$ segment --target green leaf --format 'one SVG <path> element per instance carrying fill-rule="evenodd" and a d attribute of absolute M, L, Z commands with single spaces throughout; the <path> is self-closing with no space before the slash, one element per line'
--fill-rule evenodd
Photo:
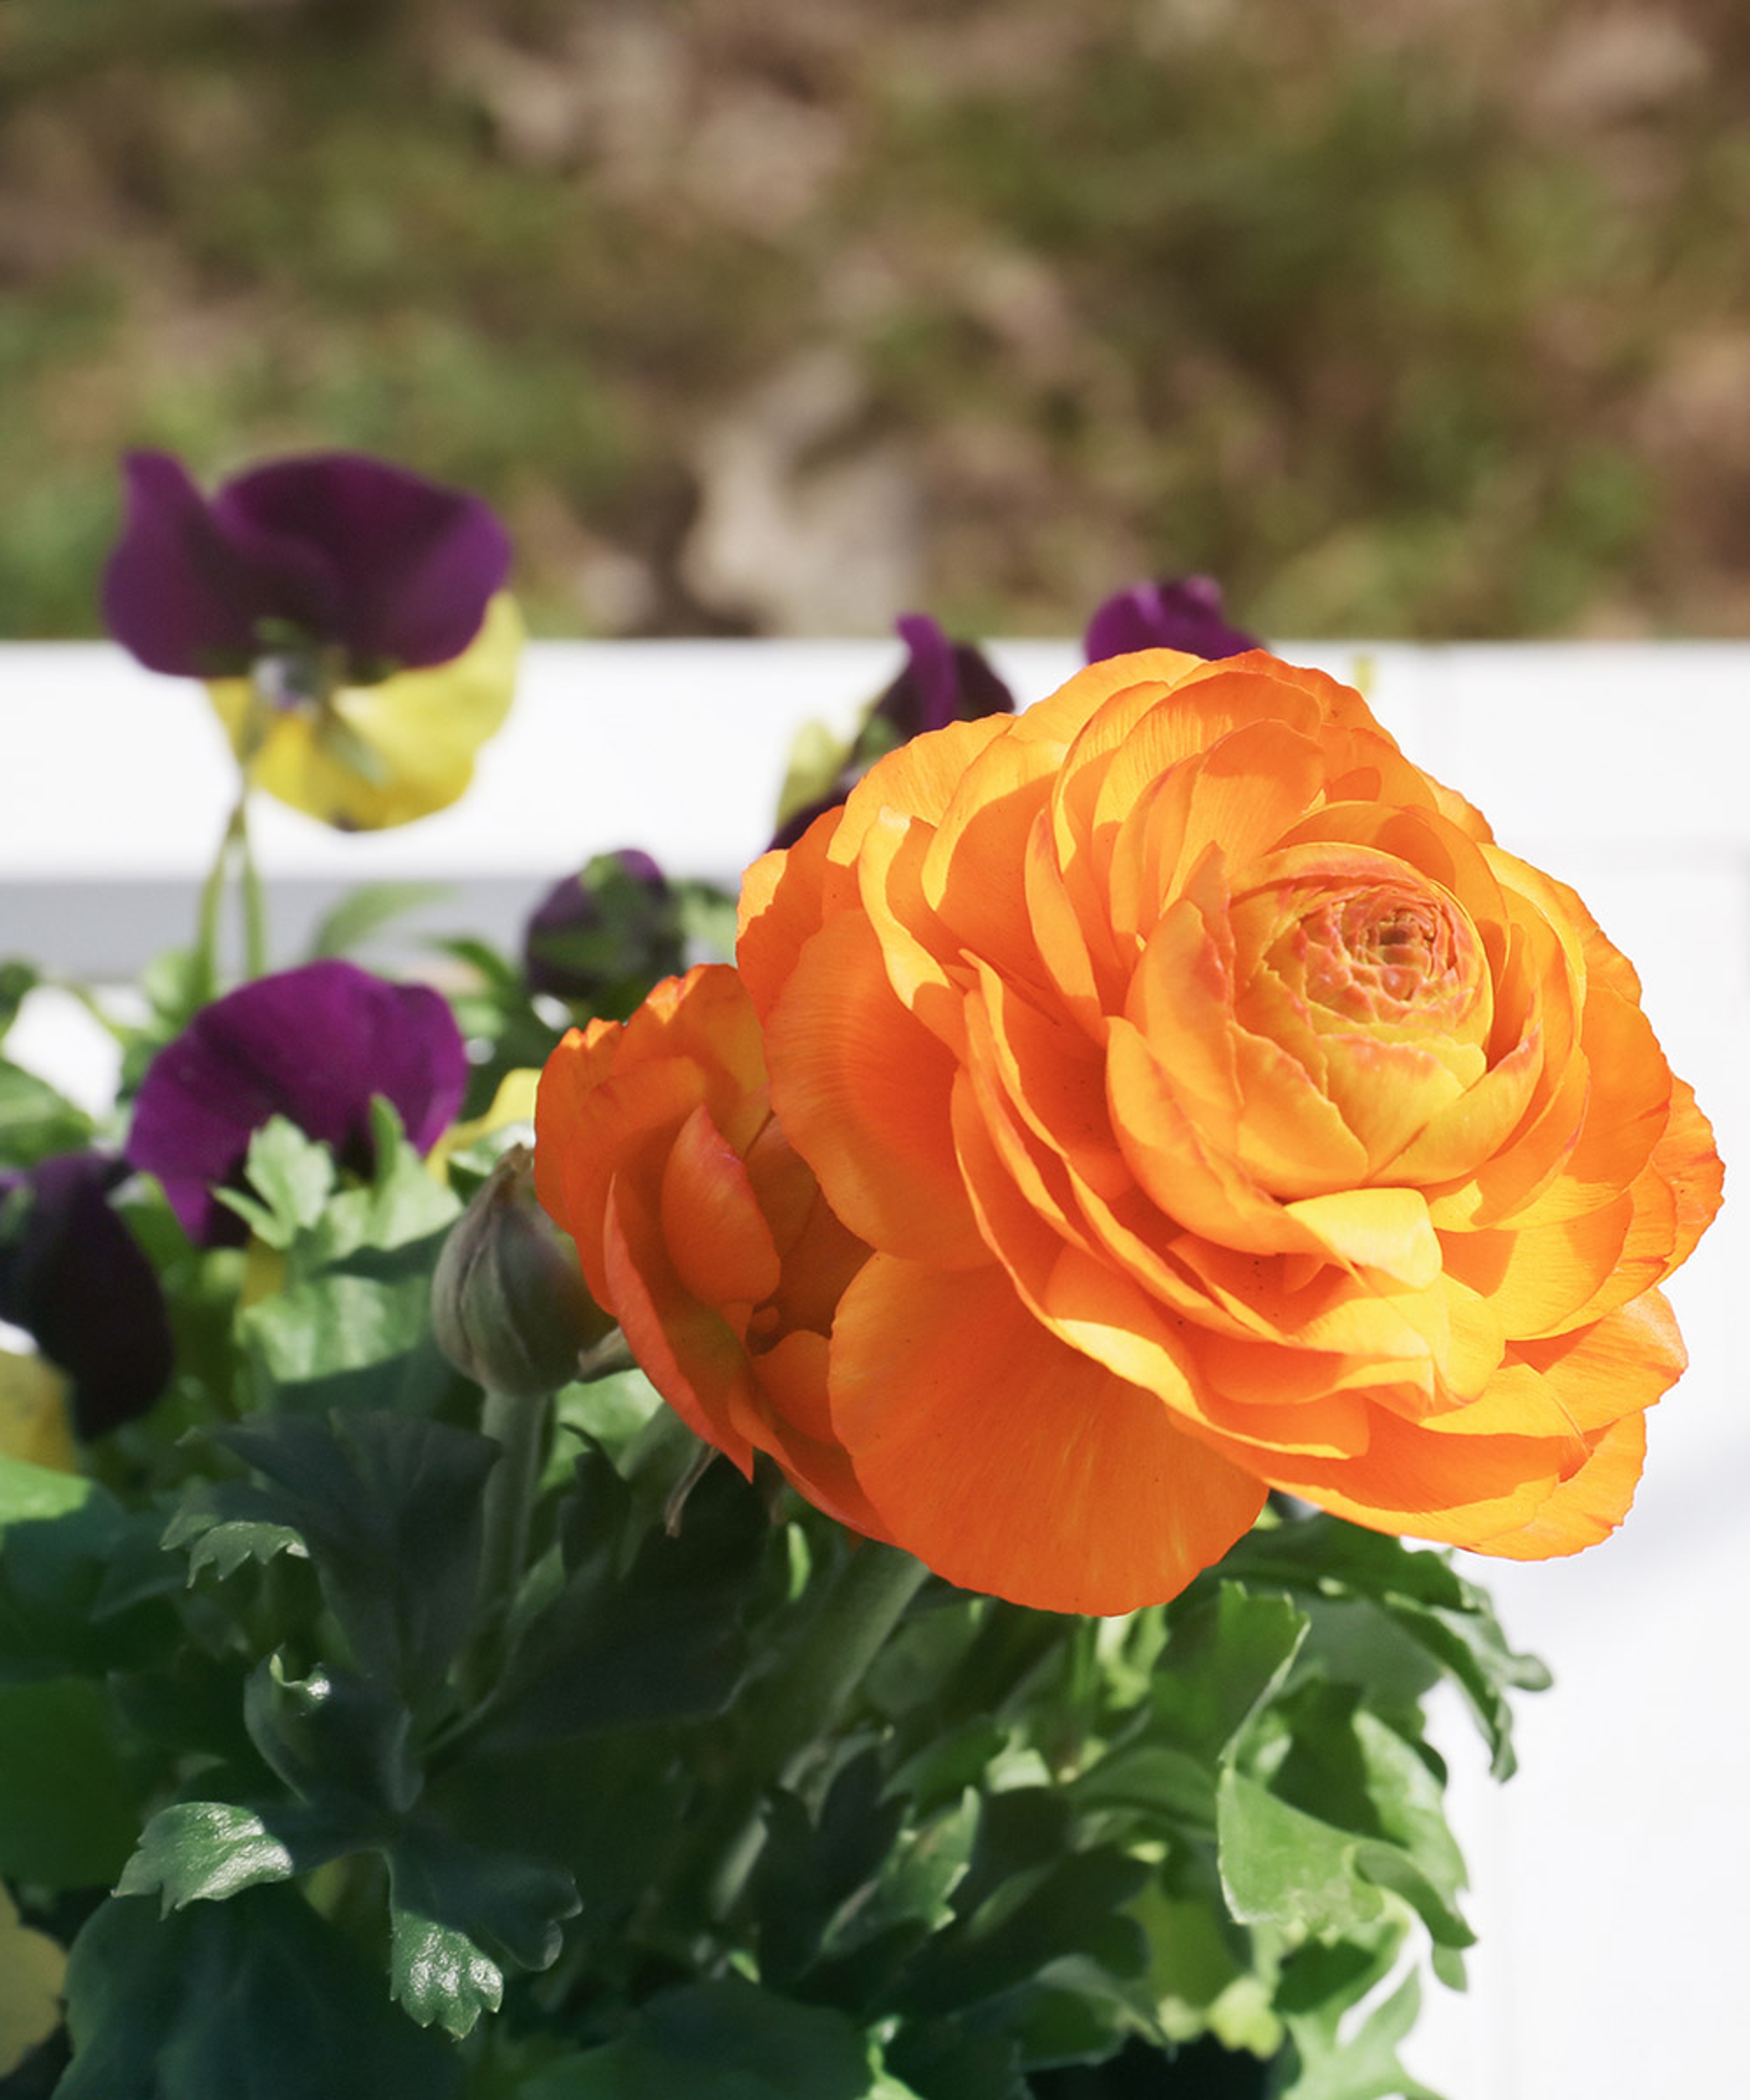
<path fill-rule="evenodd" d="M 15 1021 L 26 997 L 42 981 L 42 973 L 34 964 L 20 958 L 10 958 L 0 963 L 0 1039 L 3 1038 Z"/>
<path fill-rule="evenodd" d="M 132 1565 L 137 1552 L 155 1548 L 160 1520 L 149 1511 L 128 1512 L 98 1483 L 0 1454 L 0 1679 L 97 1672 L 134 1664 L 147 1654 L 161 1652 L 178 1638 L 178 1621 L 160 1599 L 108 1595 L 115 1570 Z"/>
<path fill-rule="evenodd" d="M 1297 1954 L 1285 1972 L 1279 2001 L 1294 2048 L 1293 2064 L 1281 2089 L 1281 2100 L 1441 2100 L 1441 2096 L 1407 2073 L 1399 2059 L 1396 2049 L 1413 2029 L 1421 2001 L 1418 1980 L 1413 1974 L 1358 2024 L 1343 2018 L 1387 1974 L 1392 1965 L 1393 1945 L 1388 1938 L 1374 1948 L 1365 1946 L 1307 1947 Z"/>
<path fill-rule="evenodd" d="M 245 1219 L 258 1238 L 282 1251 L 318 1222 L 336 1185 L 337 1168 L 329 1147 L 310 1138 L 289 1118 L 276 1115 L 259 1127 L 250 1139 L 245 1168 L 254 1198 L 221 1189 L 218 1197 Z"/>
<path fill-rule="evenodd" d="M 187 1584 L 210 1567 L 223 1581 L 249 1560 L 265 1564 L 281 1553 L 306 1560 L 307 1550 L 300 1532 L 276 1515 L 284 1506 L 270 1492 L 245 1481 L 196 1480 L 189 1484 L 161 1541 L 165 1550 L 187 1549 Z"/>
<path fill-rule="evenodd" d="M 290 1879 L 357 1847 L 350 1833 L 327 1817 L 286 1804 L 265 1809 L 223 1801 L 176 1802 L 152 1816 L 115 1886 L 118 1897 L 160 1893 L 163 1915 L 196 1900 L 223 1901 L 250 1887 Z"/>
<path fill-rule="evenodd" d="M 743 1613 L 774 1536 L 760 1494 L 726 1464 L 711 1467 L 689 1498 L 680 1534 L 671 1537 L 659 1522 L 644 1533 L 620 1573 L 631 1520 L 628 1490 L 606 1460 L 587 1452 L 577 1462 L 578 1493 L 562 1520 L 568 1525 L 570 1575 L 562 1590 L 527 1629 L 505 1681 L 488 1736 L 494 1749 L 594 1730 L 716 1712 L 728 1702 L 745 1668 L 749 1651 Z"/>
<path fill-rule="evenodd" d="M 1436 1944 L 1458 1949 L 1474 1939 L 1457 1906 L 1466 1879 L 1461 1855 L 1445 1823 L 1442 1789 L 1444 1771 L 1426 1747 L 1409 1740 L 1361 1704 L 1356 1688 L 1311 1681 L 1299 1688 L 1272 1715 L 1280 1732 L 1263 1749 L 1272 1795 L 1348 1841 L 1348 1868 L 1371 1886 L 1395 1890 L 1421 1915 Z"/>
<path fill-rule="evenodd" d="M 93 1914 L 72 1948 L 68 1975 L 68 2019 L 74 2060 L 55 2090 L 60 2100 L 454 2100 L 462 2067 L 447 2047 L 416 2028 L 386 1996 L 380 1974 L 289 1886 L 251 1888 L 229 1903 L 196 1903 L 161 1921 L 152 1905 L 135 1897 L 111 1899 Z"/>
<path fill-rule="evenodd" d="M 1248 1533 L 1223 1557 L 1222 1572 L 1249 1582 L 1283 1584 L 1303 1594 L 1363 1603 L 1423 1652 L 1435 1667 L 1457 1683 L 1491 1748 L 1493 1776 L 1504 1780 L 1514 1770 L 1510 1692 L 1546 1689 L 1552 1680 L 1539 1660 L 1510 1650 L 1487 1593 L 1461 1577 L 1444 1555 L 1320 1515 Z M 1365 1642 L 1347 1643 L 1353 1653 L 1366 1657 Z"/>
<path fill-rule="evenodd" d="M 349 1263 L 351 1257 L 421 1248 L 442 1234 L 461 1212 L 461 1202 L 444 1181 L 433 1175 L 416 1149 L 407 1141 L 397 1113 L 391 1104 L 379 1096 L 370 1105 L 375 1164 L 371 1181 L 365 1187 L 347 1189 L 324 1206 L 306 1246 L 298 1251 L 305 1268 Z M 435 1264 L 435 1246 L 424 1273 Z"/>
<path fill-rule="evenodd" d="M 893 2100 L 893 2079 L 871 2067 L 868 2043 L 862 2031 L 841 2014 L 826 2007 L 798 2005 L 738 1978 L 685 1984 L 657 1994 L 646 2004 L 625 2036 L 542 2073 L 522 2089 L 518 2100 Z"/>
<path fill-rule="evenodd" d="M 84 1149 L 91 1142 L 95 1127 L 90 1117 L 42 1079 L 7 1060 L 0 1058 L 0 1165 L 25 1168 L 55 1154 Z"/>
<path fill-rule="evenodd" d="M 1130 1908 L 1143 1928 L 1149 1947 L 1148 1983 L 1160 2029 L 1175 2042 L 1189 2042 L 1206 2032 L 1230 2050 L 1244 2050 L 1267 2060 L 1281 2047 L 1285 2030 L 1272 2005 L 1277 1964 L 1259 1955 L 1250 1936 L 1229 1918 L 1213 1872 L 1201 1851 L 1177 1853 Z"/>
<path fill-rule="evenodd" d="M 350 1810 L 367 1819 L 402 1814 L 413 1805 L 421 1789 L 421 1775 L 411 1754 L 412 1717 L 405 1705 L 382 1683 L 337 1670 L 319 1668 L 302 1679 L 289 1677 L 277 1654 L 255 1667 L 245 1688 L 244 1712 L 249 1737 L 265 1762 L 287 1785 L 306 1801 Z"/>
<path fill-rule="evenodd" d="M 504 1992 L 504 1959 L 536 1971 L 549 1966 L 562 1946 L 561 1921 L 576 1913 L 580 1904 L 571 1878 L 550 1867 L 504 1853 L 466 1845 L 431 1824 L 424 1824 L 399 1832 L 390 1848 L 390 1977 L 395 1995 L 421 2027 L 437 2023 L 457 2037 L 470 2032 L 482 2011 L 497 2010 Z"/>
<path fill-rule="evenodd" d="M 1221 1882 L 1232 1915 L 1242 1923 L 1269 1925 L 1293 1936 L 1337 1937 L 1363 1929 L 1379 1917 L 1383 1905 L 1379 1887 L 1360 1869 L 1358 1838 L 1283 1801 L 1258 1780 L 1229 1764 L 1220 1777 L 1218 1807 Z"/>
<path fill-rule="evenodd" d="M 136 1791 L 113 1741 L 113 1723 L 101 1686 L 86 1677 L 64 1677 L 20 1683 L 0 1683 L 0 1875 L 58 1889 L 76 1889 L 109 1884 L 126 1859 L 139 1825 Z"/>
<path fill-rule="evenodd" d="M 411 911 L 448 899 L 455 892 L 451 884 L 401 880 L 364 885 L 349 892 L 325 914 L 314 931 L 306 955 L 308 961 L 342 956 L 356 950 L 383 926 Z"/>
<path fill-rule="evenodd" d="M 216 1440 L 268 1479 L 272 1490 L 262 1513 L 298 1533 L 306 1544 L 325 1598 L 345 1631 L 359 1666 L 414 1698 L 439 1681 L 469 1630 L 477 1588 L 483 1484 L 500 1453 L 493 1441 L 469 1431 L 414 1418 L 357 1410 L 336 1413 L 326 1423 L 295 1414 L 261 1418 L 213 1432 Z"/>

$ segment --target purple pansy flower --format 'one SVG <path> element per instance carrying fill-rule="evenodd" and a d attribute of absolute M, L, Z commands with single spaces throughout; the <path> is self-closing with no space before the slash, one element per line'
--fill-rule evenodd
<path fill-rule="evenodd" d="M 909 614 L 897 620 L 896 630 L 908 651 L 905 667 L 871 707 L 839 774 L 826 793 L 791 814 L 770 841 L 774 849 L 794 845 L 819 815 L 843 802 L 859 778 L 877 759 L 919 735 L 959 721 L 1015 711 L 1013 695 L 975 645 L 950 641 L 938 623 L 927 615 Z"/>
<path fill-rule="evenodd" d="M 214 1189 L 239 1184 L 252 1134 L 273 1115 L 286 1116 L 311 1137 L 329 1144 L 343 1165 L 362 1173 L 371 1165 L 370 1101 L 381 1095 L 395 1107 L 412 1144 L 425 1153 L 457 1114 L 469 1072 L 464 1043 L 447 1001 L 426 986 L 392 984 L 342 960 L 326 960 L 249 982 L 208 1006 L 152 1061 L 139 1089 L 126 1149 L 130 1163 L 156 1176 L 189 1238 L 204 1245 L 239 1244 L 248 1236 L 244 1221 L 214 1198 Z"/>
<path fill-rule="evenodd" d="M 176 459 L 160 452 L 135 452 L 126 459 L 126 521 L 104 576 L 103 607 L 111 633 L 152 670 L 201 677 L 236 673 L 294 642 L 342 649 L 355 677 L 448 662 L 468 647 L 509 571 L 510 543 L 492 511 L 479 499 L 364 456 L 336 452 L 288 458 L 245 471 L 205 497 Z"/>
<path fill-rule="evenodd" d="M 0 1317 L 29 1333 L 42 1354 L 72 1380 L 73 1427 L 86 1440 L 145 1413 L 164 1391 L 171 1374 L 174 1350 L 156 1274 L 126 1226 L 107 1202 L 108 1192 L 130 1170 L 122 1160 L 93 1154 L 53 1156 L 28 1170 L 0 1172 Z"/>
<path fill-rule="evenodd" d="M 647 853 L 630 848 L 595 857 L 578 873 L 563 878 L 548 892 L 526 923 L 523 942 L 523 974 L 529 990 L 588 1006 L 594 1013 L 625 1018 L 657 979 L 677 973 L 684 964 L 685 937 L 677 902 L 662 870 Z"/>
<path fill-rule="evenodd" d="M 1229 624 L 1223 615 L 1222 589 L 1214 579 L 1201 575 L 1157 582 L 1139 582 L 1106 599 L 1095 612 L 1085 633 L 1084 651 L 1090 664 L 1145 648 L 1167 647 L 1211 660 L 1241 654 L 1261 646 L 1258 639 Z"/>

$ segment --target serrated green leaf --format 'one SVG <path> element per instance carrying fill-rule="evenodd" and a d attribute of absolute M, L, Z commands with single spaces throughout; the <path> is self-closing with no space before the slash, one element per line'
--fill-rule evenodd
<path fill-rule="evenodd" d="M 1368 1605 L 1422 1650 L 1436 1668 L 1457 1683 L 1490 1746 L 1494 1776 L 1505 1779 L 1514 1769 L 1509 1693 L 1548 1688 L 1549 1672 L 1537 1659 L 1511 1650 L 1486 1592 L 1462 1578 L 1445 1555 L 1321 1515 L 1250 1533 L 1223 1560 L 1223 1572 L 1250 1582 L 1280 1584 L 1327 1598 L 1356 1599 Z"/>
<path fill-rule="evenodd" d="M 454 894 L 452 884 L 401 880 L 363 885 L 351 890 L 329 909 L 314 929 L 306 952 L 307 960 L 349 955 L 388 923 L 413 911 L 444 901 Z"/>
<path fill-rule="evenodd" d="M 187 1549 L 187 1584 L 210 1567 L 223 1581 L 249 1560 L 264 1565 L 281 1553 L 307 1559 L 307 1550 L 299 1531 L 276 1516 L 283 1506 L 264 1490 L 244 1480 L 196 1480 L 190 1484 L 165 1531 L 162 1543 L 166 1551 Z"/>
<path fill-rule="evenodd" d="M 152 1818 L 115 1886 L 118 1897 L 159 1893 L 163 1915 L 196 1900 L 223 1901 L 248 1887 L 288 1880 L 356 1847 L 349 1834 L 326 1818 L 313 1818 L 308 1811 L 289 1806 L 265 1810 L 227 1802 L 198 1801 L 174 1803 Z"/>
<path fill-rule="evenodd" d="M 522 2090 L 518 2100 L 879 2100 L 884 2077 L 891 2095 L 893 2077 L 871 2067 L 867 2038 L 846 2016 L 830 2008 L 796 2004 L 738 1978 L 682 1985 L 651 1997 L 624 2036 L 542 2073 Z"/>
<path fill-rule="evenodd" d="M 379 1973 L 289 1886 L 250 1888 L 227 1903 L 196 1903 L 161 1921 L 154 1905 L 137 1897 L 112 1898 L 93 1913 L 72 1948 L 68 1972 L 68 2020 L 75 2055 L 55 2092 L 65 2100 L 452 2100 L 461 2084 L 461 2065 L 442 2044 L 417 2029 L 390 2001 Z"/>
<path fill-rule="evenodd" d="M 579 1483 L 593 1482 L 595 1531 L 579 1541 L 565 1587 L 525 1631 L 501 1690 L 489 1735 L 492 1748 L 551 1739 L 601 1727 L 636 1725 L 716 1711 L 727 1703 L 746 1666 L 749 1650 L 743 1613 L 773 1537 L 760 1496 L 728 1466 L 715 1466 L 703 1476 L 690 1498 L 680 1534 L 672 1537 L 658 1523 L 643 1534 L 624 1573 L 619 1573 L 621 1524 L 626 1520 L 626 1489 L 606 1462 L 586 1454 L 578 1464 Z"/>
<path fill-rule="evenodd" d="M 1207 2032 L 1229 2050 L 1244 2050 L 1267 2060 L 1280 2048 L 1285 2030 L 1272 2005 L 1274 1966 L 1264 1974 L 1255 1962 L 1250 1936 L 1228 1919 L 1217 1886 L 1198 1855 L 1178 1855 L 1178 1886 L 1170 1886 L 1166 1872 L 1155 1877 L 1130 1907 L 1149 1945 L 1148 1984 L 1161 2030 L 1174 2041 L 1187 2042 Z"/>
<path fill-rule="evenodd" d="M 1420 2004 L 1420 1986 L 1413 1974 L 1358 2024 L 1343 2018 L 1391 1968 L 1392 1948 L 1386 1941 L 1378 1948 L 1309 1947 L 1297 1955 L 1286 1975 L 1281 2002 L 1293 2047 L 1293 2061 L 1281 2089 L 1282 2100 L 1441 2100 L 1441 2096 L 1406 2072 L 1397 2056 L 1398 2045 L 1413 2029 Z"/>
<path fill-rule="evenodd" d="M 315 1227 L 334 1189 L 337 1173 L 331 1149 L 308 1136 L 288 1118 L 271 1117 L 252 1136 L 245 1162 L 245 1175 L 258 1202 L 232 1203 L 262 1240 L 282 1251 L 290 1246 L 298 1235 Z"/>
<path fill-rule="evenodd" d="M 562 1942 L 561 1921 L 575 1913 L 580 1904 L 571 1878 L 553 1868 L 514 1855 L 465 1844 L 428 1823 L 401 1830 L 390 1846 L 390 1983 L 395 1996 L 421 2027 L 437 2023 L 457 2037 L 469 2032 L 483 2011 L 496 2010 L 503 1997 L 505 1958 L 529 1970 L 544 1970 L 557 1957 Z"/>
<path fill-rule="evenodd" d="M 100 1684 L 86 1677 L 65 1677 L 0 1685 L 0 1875 L 68 1890 L 107 1885 L 126 1859 L 138 1826 L 137 1791 L 114 1744 L 114 1724 Z"/>
<path fill-rule="evenodd" d="M 334 1414 L 326 1423 L 293 1414 L 262 1418 L 212 1433 L 271 1484 L 267 1513 L 303 1537 L 328 1605 L 344 1629 L 360 1667 L 414 1698 L 439 1680 L 470 1626 L 478 1580 L 482 1489 L 499 1451 L 491 1440 L 456 1427 L 398 1415 L 356 1410 Z"/>
<path fill-rule="evenodd" d="M 1218 1792 L 1219 1857 L 1223 1887 L 1232 1913 L 1241 1923 L 1270 1926 L 1291 1936 L 1337 1937 L 1359 1931 L 1379 1917 L 1383 1903 L 1378 1887 L 1357 1868 L 1358 1838 L 1281 1800 L 1260 1781 L 1230 1764 L 1221 1773 Z"/>

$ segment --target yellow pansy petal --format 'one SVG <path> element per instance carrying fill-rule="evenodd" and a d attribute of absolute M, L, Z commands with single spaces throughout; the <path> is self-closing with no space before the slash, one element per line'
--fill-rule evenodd
<path fill-rule="evenodd" d="M 343 687 L 324 708 L 296 707 L 268 711 L 265 738 L 248 762 L 253 783 L 277 799 L 343 830 L 380 830 L 412 821 L 456 801 L 469 784 L 478 748 L 500 727 L 512 702 L 524 629 L 514 598 L 503 592 L 491 601 L 480 632 L 465 652 L 447 664 L 399 673 L 373 686 Z M 262 721 L 261 704 L 247 679 L 211 682 L 208 691 L 240 758 Z"/>

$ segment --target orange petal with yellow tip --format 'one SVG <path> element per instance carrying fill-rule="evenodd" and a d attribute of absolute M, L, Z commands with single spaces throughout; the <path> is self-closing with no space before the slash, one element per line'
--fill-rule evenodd
<path fill-rule="evenodd" d="M 954 1061 L 932 1035 L 901 1004 L 887 979 L 880 945 L 866 918 L 849 913 L 831 921 L 809 942 L 767 1024 L 774 1107 L 791 1141 L 813 1168 L 839 1217 L 871 1246 L 957 1268 L 987 1260 L 956 1166 L 949 1120 Z"/>
<path fill-rule="evenodd" d="M 1264 1498 L 1260 1484 L 1179 1430 L 1161 1401 L 1067 1348 L 1038 1326 L 995 1267 L 954 1275 L 878 1255 L 847 1292 L 831 1342 L 832 1419 L 864 1490 L 893 1540 L 951 1582 L 1038 1609 L 1099 1614 L 1122 1613 L 1173 1596 L 1249 1528 Z"/>
<path fill-rule="evenodd" d="M 1584 1464 L 1554 1489 L 1533 1516 L 1520 1525 L 1466 1542 L 1475 1551 L 1493 1557 L 1530 1560 L 1567 1556 L 1602 1542 L 1623 1520 L 1633 1502 L 1645 1458 L 1646 1427 L 1643 1415 L 1633 1413 L 1607 1427 L 1593 1441 Z"/>

